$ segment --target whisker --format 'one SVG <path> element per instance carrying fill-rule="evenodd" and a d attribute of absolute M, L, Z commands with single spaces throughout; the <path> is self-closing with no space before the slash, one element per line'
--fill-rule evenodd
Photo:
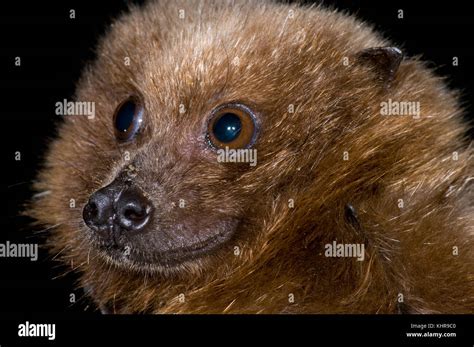
<path fill-rule="evenodd" d="M 12 184 L 7 186 L 7 189 L 21 185 L 29 183 L 31 183 L 31 181 L 22 181 L 24 182 L 20 182 Z"/>
<path fill-rule="evenodd" d="M 33 231 L 33 232 L 35 235 L 49 231 L 52 229 L 53 229 L 63 224 L 64 223 L 60 223 L 53 225 L 41 230 L 37 231 Z"/>

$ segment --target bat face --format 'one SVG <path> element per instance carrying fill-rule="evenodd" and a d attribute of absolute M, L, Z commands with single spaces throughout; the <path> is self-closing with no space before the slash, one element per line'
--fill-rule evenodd
<path fill-rule="evenodd" d="M 160 125 L 162 112 L 150 114 L 142 95 L 134 95 L 118 105 L 108 125 L 113 131 L 118 151 L 125 152 L 125 160 L 114 165 L 108 174 L 110 183 L 91 194 L 83 210 L 83 218 L 87 228 L 86 233 L 102 255 L 121 265 L 155 269 L 163 266 L 168 268 L 206 255 L 219 248 L 232 238 L 243 221 L 247 208 L 242 202 L 242 198 L 249 194 L 234 181 L 238 179 L 234 168 L 219 160 L 219 153 L 225 151 L 251 151 L 257 137 L 259 124 L 256 115 L 249 107 L 236 103 L 227 103 L 214 109 L 208 114 L 193 116 L 198 118 L 190 128 L 181 129 L 180 122 L 188 122 L 186 114 L 175 112 L 180 120 L 172 117 L 166 125 Z M 166 132 L 160 132 L 150 127 L 151 119 Z M 238 164 L 242 173 L 247 172 L 249 165 Z M 135 145 L 141 136 L 141 145 Z M 126 150 L 132 146 L 133 152 Z"/>
<path fill-rule="evenodd" d="M 80 129 L 81 134 L 98 145 L 107 136 L 107 142 L 103 144 L 103 154 L 96 157 L 98 151 L 90 152 L 88 147 L 78 156 L 90 158 L 86 173 L 96 175 L 97 184 L 92 187 L 78 187 L 81 192 L 94 190 L 88 197 L 83 207 L 82 216 L 85 226 L 83 236 L 91 241 L 93 248 L 98 250 L 98 254 L 117 264 L 155 270 L 161 267 L 171 268 L 184 262 L 208 255 L 222 246 L 234 236 L 250 215 L 247 200 L 256 190 L 247 188 L 253 183 L 252 172 L 256 168 L 249 162 L 227 162 L 219 159 L 225 151 L 240 151 L 245 155 L 256 152 L 255 146 L 259 136 L 261 124 L 261 114 L 239 101 L 216 97 L 213 103 L 194 101 L 195 108 L 188 108 L 189 98 L 185 95 L 181 102 L 178 97 L 180 85 L 175 85 L 175 95 L 166 96 L 165 104 L 159 98 L 142 91 L 150 86 L 133 88 L 125 92 L 128 96 L 116 105 L 114 112 L 98 114 L 99 120 L 93 127 Z M 156 72 L 146 70 L 130 77 L 143 82 L 143 77 Z M 170 88 L 173 82 L 172 76 L 164 76 L 162 83 Z M 172 107 L 177 104 L 186 105 L 185 111 Z M 71 130 L 81 128 L 76 123 Z M 111 164 L 104 167 L 105 161 Z"/>

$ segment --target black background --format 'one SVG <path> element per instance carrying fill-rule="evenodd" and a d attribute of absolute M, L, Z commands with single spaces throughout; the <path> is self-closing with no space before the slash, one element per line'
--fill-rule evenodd
<path fill-rule="evenodd" d="M 0 137 L 1 141 L 2 203 L 0 222 L 0 242 L 42 242 L 41 237 L 34 235 L 28 218 L 20 216 L 23 204 L 31 197 L 30 186 L 34 178 L 49 140 L 55 133 L 54 125 L 58 120 L 54 113 L 54 104 L 58 101 L 71 98 L 75 84 L 85 63 L 94 58 L 94 45 L 112 18 L 127 8 L 127 2 L 121 1 L 108 2 L 90 1 L 63 1 L 56 4 L 40 2 L 0 4 Z M 462 1 L 454 1 L 435 3 L 431 1 L 341 1 L 324 1 L 337 8 L 346 10 L 373 24 L 410 56 L 421 54 L 441 76 L 446 76 L 449 85 L 462 91 L 462 99 L 467 111 L 466 118 L 472 119 L 474 80 L 472 36 L 474 15 Z M 81 289 L 74 289 L 74 275 L 54 279 L 62 274 L 61 268 L 51 260 L 46 251 L 42 250 L 38 261 L 0 258 L 0 312 L 16 318 L 32 312 L 82 312 L 97 313 L 85 298 L 74 305 L 69 304 L 69 295 L 74 292 L 79 299 L 82 295 Z M 401 20 L 397 18 L 397 9 L 403 9 L 405 18 Z M 69 9 L 76 9 L 76 19 L 69 19 Z M 14 161 L 14 154 L 18 150 L 22 155 L 22 161 Z M 14 61 L 16 56 L 21 56 L 21 67 L 15 67 Z M 459 57 L 459 67 L 452 66 L 453 55 Z"/>

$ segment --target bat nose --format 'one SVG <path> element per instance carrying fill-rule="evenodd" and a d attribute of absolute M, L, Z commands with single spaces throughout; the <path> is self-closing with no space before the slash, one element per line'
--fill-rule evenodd
<path fill-rule="evenodd" d="M 94 231 L 100 232 L 110 230 L 124 232 L 138 232 L 144 229 L 149 222 L 153 211 L 153 204 L 147 199 L 139 188 L 127 183 L 113 181 L 113 183 L 99 190 L 92 194 L 83 210 L 83 219 L 87 226 Z"/>

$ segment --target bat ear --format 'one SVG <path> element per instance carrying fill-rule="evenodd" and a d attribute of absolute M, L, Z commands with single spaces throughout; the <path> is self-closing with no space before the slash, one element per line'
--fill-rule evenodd
<path fill-rule="evenodd" d="M 365 65 L 372 66 L 377 77 L 384 86 L 388 88 L 395 77 L 403 57 L 402 51 L 396 47 L 372 47 L 359 52 L 356 56 L 358 62 Z"/>

